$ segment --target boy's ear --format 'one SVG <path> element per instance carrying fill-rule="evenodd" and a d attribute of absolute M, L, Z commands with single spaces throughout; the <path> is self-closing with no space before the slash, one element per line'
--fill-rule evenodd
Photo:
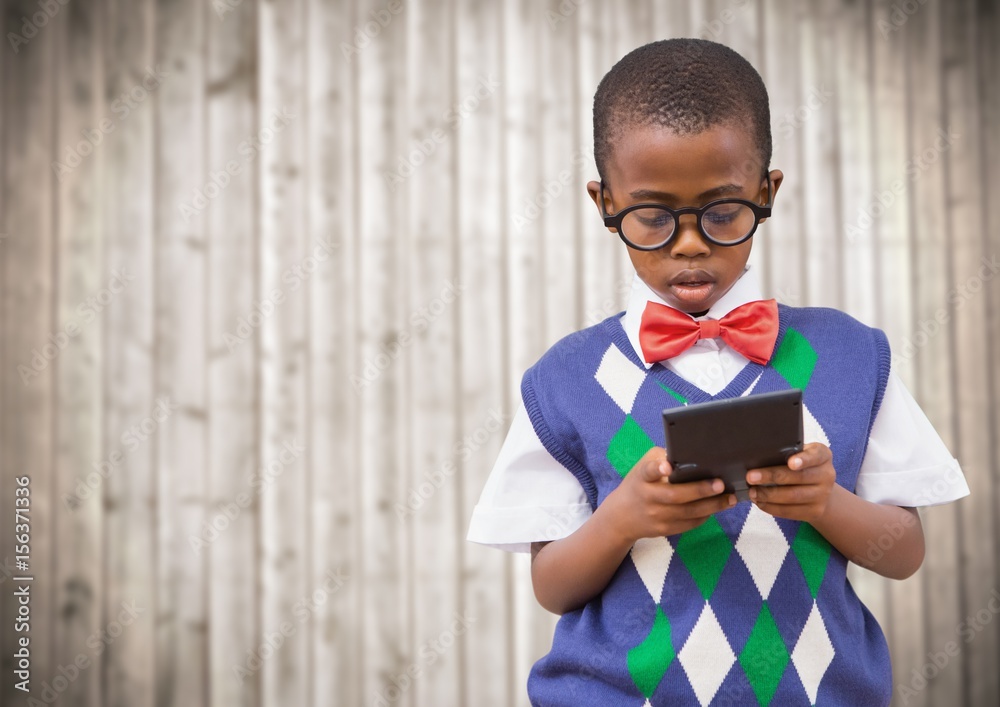
<path fill-rule="evenodd" d="M 776 199 L 777 193 L 783 180 L 783 171 L 775 169 L 769 172 L 771 187 L 772 206 Z M 767 182 L 762 182 L 758 203 L 766 204 L 768 196 L 768 187 Z M 759 223 L 765 222 L 767 218 L 761 218 Z"/>
<path fill-rule="evenodd" d="M 600 192 L 601 183 L 598 181 L 591 181 L 587 183 L 587 191 L 597 208 L 599 217 L 601 215 Z M 610 213 L 612 210 L 606 188 L 605 191 L 605 210 Z M 617 233 L 617 229 L 613 228 L 608 228 L 609 231 L 613 233 Z"/>

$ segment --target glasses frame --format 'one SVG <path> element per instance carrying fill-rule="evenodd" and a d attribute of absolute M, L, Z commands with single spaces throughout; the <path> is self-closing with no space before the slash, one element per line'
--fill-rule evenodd
<path fill-rule="evenodd" d="M 770 217 L 773 205 L 773 196 L 770 175 L 766 174 L 761 178 L 766 179 L 768 193 L 767 204 L 763 206 L 748 200 L 732 198 L 715 199 L 701 207 L 686 207 L 679 209 L 674 209 L 658 203 L 642 203 L 629 206 L 614 214 L 608 214 L 605 205 L 603 179 L 600 183 L 600 195 L 601 213 L 605 227 L 615 229 L 617 234 L 627 246 L 640 251 L 653 251 L 664 247 L 674 240 L 679 230 L 679 217 L 686 214 L 695 214 L 699 231 L 704 239 L 713 244 L 725 247 L 740 245 L 750 239 L 756 231 L 761 219 Z M 668 238 L 659 244 L 651 246 L 643 246 L 633 243 L 626 238 L 621 228 L 621 224 L 625 216 L 632 212 L 644 208 L 656 208 L 667 212 L 673 217 L 675 224 L 674 230 Z M 721 204 L 738 204 L 750 207 L 755 215 L 753 227 L 746 236 L 737 241 L 720 242 L 708 234 L 702 223 L 704 214 L 710 209 Z"/>

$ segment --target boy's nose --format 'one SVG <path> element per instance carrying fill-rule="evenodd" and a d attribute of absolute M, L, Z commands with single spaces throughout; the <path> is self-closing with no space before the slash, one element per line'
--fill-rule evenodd
<path fill-rule="evenodd" d="M 671 252 L 676 256 L 692 256 L 710 253 L 710 245 L 702 235 L 698 227 L 697 218 L 694 214 L 686 214 L 679 217 L 677 224 L 677 231 L 671 244 Z"/>

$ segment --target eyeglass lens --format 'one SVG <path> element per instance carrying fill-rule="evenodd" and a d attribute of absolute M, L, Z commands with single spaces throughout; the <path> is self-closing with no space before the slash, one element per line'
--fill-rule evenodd
<path fill-rule="evenodd" d="M 621 231 L 627 240 L 641 246 L 651 246 L 663 243 L 671 237 L 676 229 L 676 221 L 670 213 L 662 209 L 654 207 L 644 207 L 627 213 L 621 223 Z M 719 242 L 734 242 L 743 238 L 753 230 L 756 218 L 752 209 L 746 205 L 735 203 L 721 203 L 707 210 L 702 217 L 701 224 L 708 236 Z"/>

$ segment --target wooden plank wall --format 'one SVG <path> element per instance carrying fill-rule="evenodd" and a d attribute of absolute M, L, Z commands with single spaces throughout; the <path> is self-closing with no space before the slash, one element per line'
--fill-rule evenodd
<path fill-rule="evenodd" d="M 0 701 L 27 705 L 14 683 L 13 519 L 15 476 L 31 478 L 31 675 L 34 698 L 81 706 L 524 705 L 527 671 L 548 648 L 555 620 L 534 603 L 526 560 L 464 542 L 469 518 L 516 405 L 521 372 L 556 338 L 620 310 L 631 273 L 621 245 L 602 231 L 584 185 L 594 177 L 590 107 L 596 84 L 616 59 L 640 43 L 671 36 L 701 36 L 730 44 L 759 68 L 771 92 L 775 165 L 787 178 L 751 258 L 768 293 L 791 305 L 832 305 L 886 331 L 897 354 L 894 364 L 966 471 L 972 498 L 924 512 L 929 554 L 918 576 L 898 583 L 851 569 L 856 589 L 880 620 L 891 643 L 898 705 L 996 705 L 1000 699 L 1000 622 L 990 602 L 1000 594 L 1000 374 L 1000 280 L 986 265 L 1000 257 L 1000 5 L 996 0 L 730 0 L 614 3 L 595 0 L 212 0 L 5 0 L 0 55 L 0 523 Z M 950 640 L 961 650 L 934 666 Z"/>

